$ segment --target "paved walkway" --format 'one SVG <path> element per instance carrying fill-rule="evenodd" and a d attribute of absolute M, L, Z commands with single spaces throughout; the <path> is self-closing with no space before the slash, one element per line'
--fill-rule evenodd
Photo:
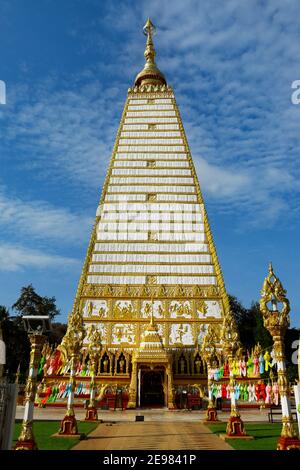
<path fill-rule="evenodd" d="M 89 435 L 86 440 L 81 441 L 72 449 L 77 450 L 135 450 L 139 449 L 148 450 L 232 450 L 231 446 L 210 431 L 207 426 L 200 423 L 190 422 L 155 422 L 148 421 L 130 423 L 118 422 L 102 423 Z"/>
<path fill-rule="evenodd" d="M 189 422 L 201 422 L 205 417 L 205 412 L 204 410 L 188 412 L 190 411 L 182 410 L 170 411 L 165 408 L 160 409 L 141 409 L 121 411 L 103 410 L 98 410 L 98 418 L 106 421 L 129 422 L 135 422 L 136 415 L 145 415 L 145 421 L 158 422 L 176 422 L 180 426 L 182 421 Z M 46 408 L 34 408 L 34 420 L 60 420 L 66 415 L 66 408 L 56 408 L 48 407 Z M 250 422 L 268 422 L 268 410 L 257 410 L 240 410 L 242 418 L 245 423 Z M 82 408 L 75 408 L 75 412 L 77 420 L 84 420 L 85 414 L 85 410 Z M 24 414 L 24 406 L 18 406 L 16 412 L 16 419 L 22 419 Z M 227 421 L 230 413 L 228 412 L 218 412 L 218 419 L 225 422 Z"/>

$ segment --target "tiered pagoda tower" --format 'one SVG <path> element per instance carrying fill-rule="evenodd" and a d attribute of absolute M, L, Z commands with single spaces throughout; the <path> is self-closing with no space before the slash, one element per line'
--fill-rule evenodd
<path fill-rule="evenodd" d="M 155 51 L 153 43 L 154 26 L 149 18 L 144 28 L 147 39 L 145 54 L 146 63 L 128 93 L 96 216 L 95 223 L 82 272 L 72 314 L 81 314 L 87 333 L 83 346 L 88 347 L 90 334 L 97 329 L 101 338 L 101 353 L 97 376 L 101 383 L 125 385 L 129 391 L 129 406 L 161 404 L 172 408 L 175 388 L 180 386 L 205 383 L 207 377 L 206 366 L 201 354 L 200 344 L 209 324 L 221 325 L 224 317 L 230 314 L 229 303 L 198 180 L 174 94 L 155 62 Z"/>

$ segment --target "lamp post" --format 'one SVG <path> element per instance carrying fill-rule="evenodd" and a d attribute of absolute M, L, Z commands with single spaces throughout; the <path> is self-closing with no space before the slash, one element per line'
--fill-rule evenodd
<path fill-rule="evenodd" d="M 270 333 L 273 339 L 274 345 L 275 360 L 277 364 L 278 382 L 282 412 L 282 428 L 281 435 L 278 441 L 277 450 L 300 449 L 300 441 L 297 436 L 292 417 L 286 368 L 284 346 L 284 335 L 290 323 L 289 315 L 290 309 L 289 301 L 286 296 L 286 291 L 283 287 L 280 280 L 274 273 L 272 265 L 270 262 L 268 276 L 266 277 L 261 291 L 260 308 L 263 318 L 264 326 Z"/>
<path fill-rule="evenodd" d="M 216 354 L 216 349 L 213 343 L 213 339 L 212 332 L 209 330 L 207 334 L 204 338 L 201 350 L 201 353 L 207 365 L 208 385 L 208 404 L 206 414 L 206 422 L 218 422 L 217 416 L 217 412 L 216 407 L 213 401 L 212 392 L 211 385 L 212 387 L 213 382 L 211 378 L 211 373 L 212 363 L 214 358 Z"/>
<path fill-rule="evenodd" d="M 85 331 L 82 317 L 78 310 L 75 310 L 69 319 L 67 332 L 62 342 L 62 346 L 65 347 L 70 358 L 70 368 L 69 389 L 69 393 L 67 401 L 67 411 L 65 416 L 61 422 L 60 428 L 58 432 L 59 435 L 68 435 L 73 436 L 78 434 L 78 429 L 74 409 L 74 396 L 76 384 L 76 365 L 83 342 Z"/>
<path fill-rule="evenodd" d="M 233 361 L 235 353 L 239 347 L 239 343 L 238 334 L 235 323 L 231 317 L 225 317 L 224 319 L 222 331 L 222 344 L 224 356 L 229 359 L 228 360 L 230 370 L 229 381 L 230 390 L 231 410 L 229 418 L 226 429 L 226 437 L 245 437 L 246 435 L 244 424 L 239 413 L 235 396 L 235 380 L 233 372 Z"/>
<path fill-rule="evenodd" d="M 95 391 L 96 393 L 95 384 L 95 378 L 97 367 L 97 363 L 99 359 L 101 347 L 101 336 L 100 332 L 92 327 L 90 331 L 89 338 L 89 345 L 88 349 L 91 367 L 90 370 L 91 375 L 90 390 L 90 398 L 88 408 L 87 408 L 85 420 L 88 421 L 97 421 L 98 419 L 97 408 L 95 402 Z"/>
<path fill-rule="evenodd" d="M 34 438 L 32 426 L 33 424 L 34 402 L 37 388 L 37 370 L 40 362 L 41 350 L 45 340 L 44 333 L 51 328 L 50 321 L 48 316 L 23 316 L 22 318 L 30 340 L 31 347 L 29 371 L 25 389 L 25 400 L 26 400 L 21 432 L 15 447 L 15 450 L 37 450 L 37 446 Z"/>

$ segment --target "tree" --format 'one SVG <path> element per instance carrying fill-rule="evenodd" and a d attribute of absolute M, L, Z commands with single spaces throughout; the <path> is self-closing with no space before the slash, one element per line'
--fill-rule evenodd
<path fill-rule="evenodd" d="M 258 343 L 265 349 L 272 346 L 273 342 L 271 336 L 264 326 L 263 323 L 263 319 L 260 311 L 258 302 L 252 303 L 251 307 L 247 309 L 239 302 L 237 298 L 233 296 L 229 296 L 231 310 L 235 318 L 240 337 L 241 342 L 245 349 L 250 350 Z"/>
<path fill-rule="evenodd" d="M 20 363 L 21 374 L 24 380 L 28 366 L 29 360 L 30 346 L 27 334 L 24 329 L 22 322 L 19 321 L 19 319 L 10 317 L 8 309 L 4 306 L 0 306 L 0 326 L 2 330 L 3 337 L 6 347 L 6 361 L 5 370 L 10 380 L 14 380 L 15 374 Z"/>
<path fill-rule="evenodd" d="M 60 314 L 60 310 L 56 307 L 55 303 L 56 301 L 55 297 L 42 297 L 36 293 L 34 288 L 31 284 L 22 288 L 20 296 L 12 307 L 15 310 L 21 315 L 48 315 L 52 321 L 56 315 Z"/>

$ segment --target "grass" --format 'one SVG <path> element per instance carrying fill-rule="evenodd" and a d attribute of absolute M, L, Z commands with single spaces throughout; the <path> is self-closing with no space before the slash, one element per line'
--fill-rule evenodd
<path fill-rule="evenodd" d="M 281 423 L 248 423 L 250 424 L 245 424 L 245 428 L 248 435 L 255 437 L 253 440 L 233 439 L 226 440 L 234 449 L 239 450 L 276 450 L 277 444 L 278 439 L 280 435 L 282 426 Z M 226 431 L 226 423 L 219 423 L 221 424 L 210 425 L 208 426 L 211 431 L 216 434 L 224 434 Z"/>
<path fill-rule="evenodd" d="M 34 421 L 33 426 L 33 431 L 37 446 L 39 450 L 69 450 L 79 442 L 79 438 L 66 438 L 50 437 L 54 434 L 57 433 L 60 426 L 60 421 Z M 78 422 L 78 432 L 88 434 L 92 431 L 97 427 L 99 423 L 83 422 Z M 18 420 L 15 424 L 13 440 L 13 447 L 14 447 L 20 433 L 21 429 L 22 422 Z"/>

